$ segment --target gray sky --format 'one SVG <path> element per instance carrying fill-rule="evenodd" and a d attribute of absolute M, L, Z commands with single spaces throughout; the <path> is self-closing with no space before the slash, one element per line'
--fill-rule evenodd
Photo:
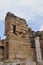
<path fill-rule="evenodd" d="M 38 30 L 42 31 L 43 29 L 43 0 L 0 0 L 0 35 L 3 39 L 4 38 L 4 34 L 3 36 L 5 30 L 4 29 L 4 22 L 5 16 L 8 11 L 11 12 L 12 12 L 16 15 L 25 19 L 26 19 L 28 26 L 32 28 L 33 30 L 37 31 Z"/>

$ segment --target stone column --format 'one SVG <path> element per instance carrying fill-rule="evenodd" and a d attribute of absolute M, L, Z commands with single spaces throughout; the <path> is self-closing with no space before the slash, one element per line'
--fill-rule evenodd
<path fill-rule="evenodd" d="M 42 62 L 41 50 L 40 47 L 39 36 L 36 36 L 35 39 L 35 44 L 36 48 L 37 60 L 38 62 Z"/>

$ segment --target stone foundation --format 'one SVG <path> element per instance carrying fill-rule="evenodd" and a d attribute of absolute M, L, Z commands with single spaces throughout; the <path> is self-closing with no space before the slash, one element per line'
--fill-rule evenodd
<path fill-rule="evenodd" d="M 43 62 L 38 63 L 40 62 L 28 61 L 14 61 L 12 62 L 0 62 L 0 65 L 43 65 Z"/>
<path fill-rule="evenodd" d="M 36 62 L 28 61 L 25 62 L 23 61 L 19 63 L 17 62 L 8 62 L 10 63 L 6 62 L 0 62 L 0 65 L 36 65 Z"/>

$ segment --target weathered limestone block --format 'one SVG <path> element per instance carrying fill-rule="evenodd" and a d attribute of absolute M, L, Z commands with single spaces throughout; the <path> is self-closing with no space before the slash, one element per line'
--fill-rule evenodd
<path fill-rule="evenodd" d="M 43 65 L 43 62 L 37 62 L 36 61 L 37 65 Z"/>
<path fill-rule="evenodd" d="M 27 65 L 36 65 L 36 62 L 31 61 L 27 61 L 26 64 Z"/>
<path fill-rule="evenodd" d="M 5 63 L 0 61 L 0 65 L 5 65 L 3 64 Z"/>

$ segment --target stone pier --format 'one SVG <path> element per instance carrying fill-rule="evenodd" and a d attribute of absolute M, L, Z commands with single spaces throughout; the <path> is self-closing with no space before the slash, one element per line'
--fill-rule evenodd
<path fill-rule="evenodd" d="M 40 45 L 39 36 L 36 36 L 35 38 L 35 42 L 36 50 L 37 58 L 37 62 L 42 62 L 42 58 L 41 53 Z"/>

